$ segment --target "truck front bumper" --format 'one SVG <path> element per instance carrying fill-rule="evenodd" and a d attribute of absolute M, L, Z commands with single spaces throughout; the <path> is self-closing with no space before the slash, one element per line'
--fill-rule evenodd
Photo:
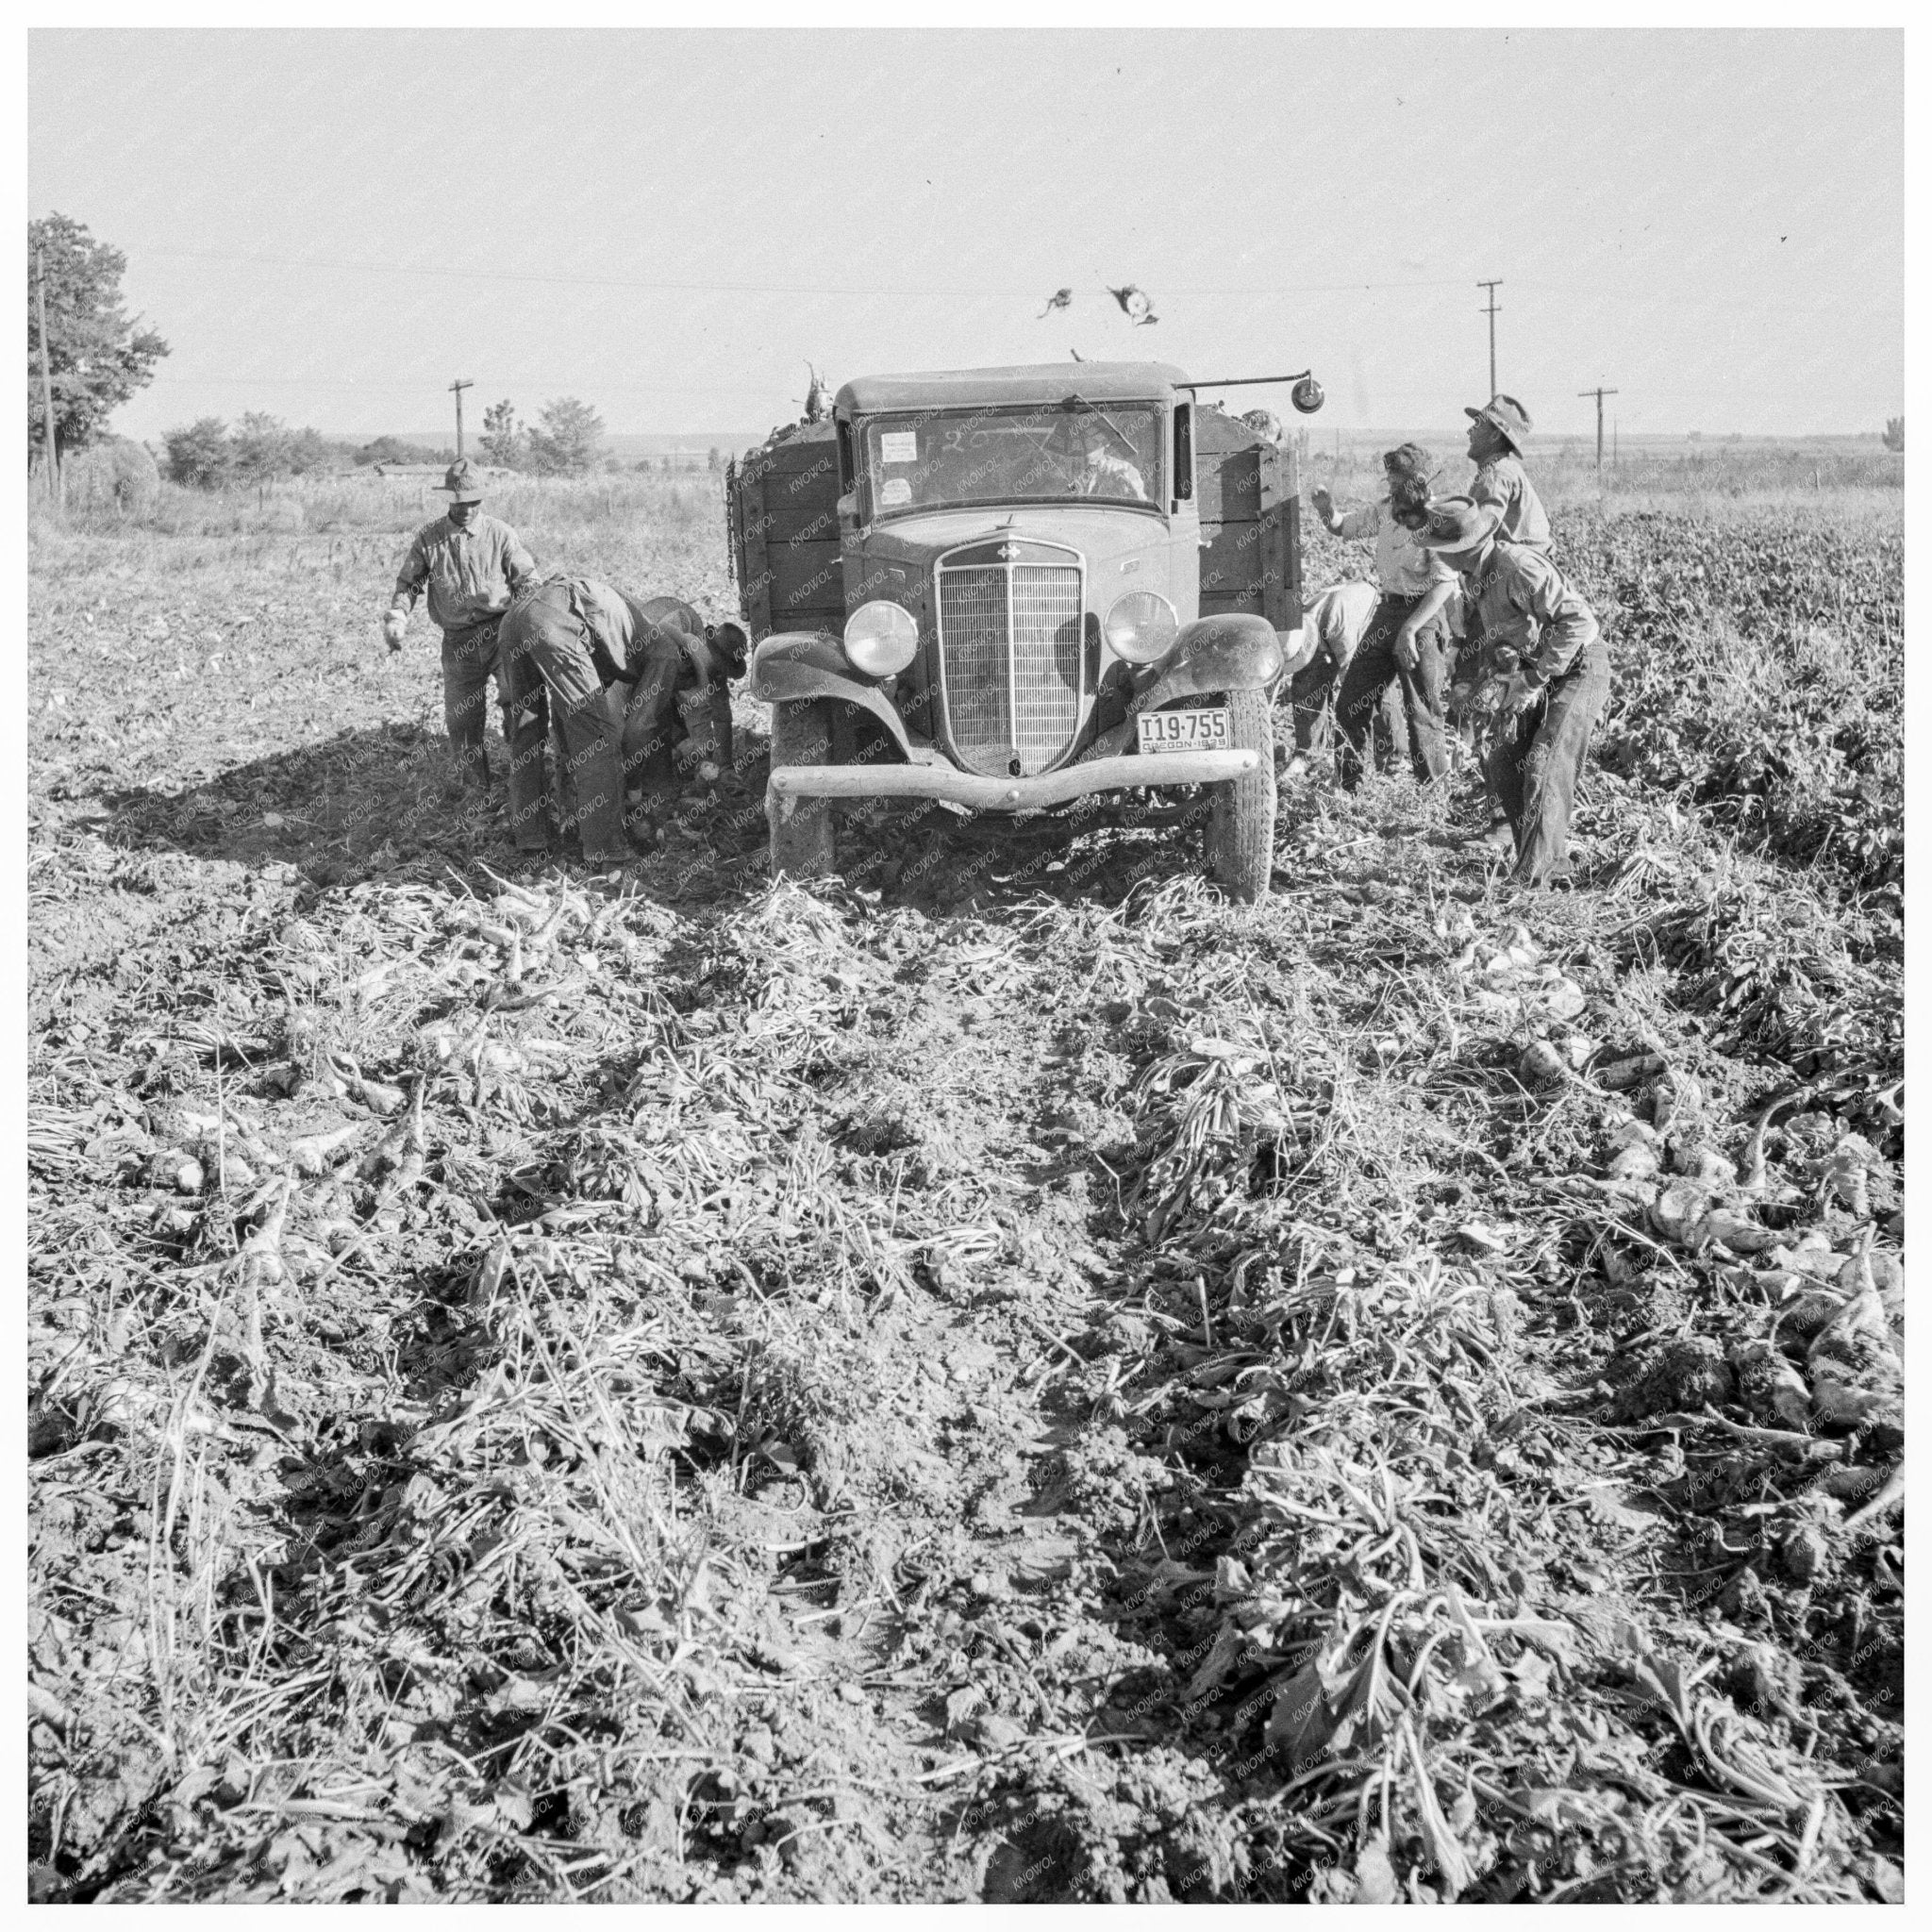
<path fill-rule="evenodd" d="M 976 809 L 1022 814 L 1051 808 L 1084 795 L 1112 790 L 1228 782 L 1255 771 L 1261 754 L 1252 749 L 1106 756 L 1031 778 L 992 777 L 965 773 L 944 763 L 791 766 L 775 768 L 770 773 L 768 797 L 781 817 L 789 818 L 801 797 L 839 799 L 921 798 L 939 800 Z"/>

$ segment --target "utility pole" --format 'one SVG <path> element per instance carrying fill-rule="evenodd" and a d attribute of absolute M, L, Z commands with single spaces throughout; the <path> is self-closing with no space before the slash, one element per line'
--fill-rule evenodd
<path fill-rule="evenodd" d="M 1489 353 L 1490 394 L 1492 398 L 1498 392 L 1497 382 L 1495 341 L 1495 316 L 1499 311 L 1496 305 L 1494 291 L 1501 284 L 1501 278 L 1490 280 L 1479 280 L 1475 285 L 1488 291 L 1488 308 L 1483 312 L 1489 316 Z"/>
<path fill-rule="evenodd" d="M 50 368 L 49 347 L 44 297 L 44 271 L 42 252 L 37 249 L 35 259 L 35 286 L 41 355 L 44 429 L 48 487 L 58 505 L 64 509 L 64 486 L 58 461 Z"/>
<path fill-rule="evenodd" d="M 458 378 L 449 386 L 456 398 L 457 458 L 460 460 L 464 454 L 464 437 L 461 394 L 464 390 L 475 385 L 474 380 Z"/>
<path fill-rule="evenodd" d="M 1599 386 L 1595 390 L 1577 392 L 1580 397 L 1594 396 L 1596 401 L 1596 467 L 1600 472 L 1603 462 L 1604 446 L 1603 430 L 1604 424 L 1603 409 L 1603 400 L 1605 396 L 1619 393 L 1618 390 Z"/>

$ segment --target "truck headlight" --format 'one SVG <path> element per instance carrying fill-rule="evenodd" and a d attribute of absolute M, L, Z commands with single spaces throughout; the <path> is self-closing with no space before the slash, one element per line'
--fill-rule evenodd
<path fill-rule="evenodd" d="M 916 654 L 918 639 L 917 625 L 909 613 L 897 603 L 881 599 L 863 603 L 847 620 L 842 638 L 844 653 L 854 666 L 870 676 L 884 677 L 908 668 Z"/>
<path fill-rule="evenodd" d="M 1122 595 L 1109 609 L 1104 623 L 1105 637 L 1115 655 L 1137 666 L 1155 662 L 1168 651 L 1177 636 L 1179 625 L 1176 612 L 1171 603 L 1159 594 L 1146 591 L 1134 591 Z"/>

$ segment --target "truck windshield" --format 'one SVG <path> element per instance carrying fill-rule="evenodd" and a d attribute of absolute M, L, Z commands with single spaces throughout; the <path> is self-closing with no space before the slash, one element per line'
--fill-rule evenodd
<path fill-rule="evenodd" d="M 1148 404 L 1095 405 L 1078 401 L 1058 405 L 870 418 L 863 425 L 863 458 L 875 510 L 884 515 L 945 507 L 1095 498 L 1158 507 L 1162 500 L 1162 411 Z"/>

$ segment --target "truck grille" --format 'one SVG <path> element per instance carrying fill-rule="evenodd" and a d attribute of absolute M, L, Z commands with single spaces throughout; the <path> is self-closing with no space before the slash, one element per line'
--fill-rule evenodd
<path fill-rule="evenodd" d="M 1082 636 L 1082 572 L 1077 565 L 1018 563 L 940 568 L 938 605 L 941 670 L 947 728 L 954 750 L 966 767 L 984 775 L 1009 775 L 1017 758 L 1020 776 L 1048 771 L 1069 750 L 1080 725 L 1084 655 Z"/>

